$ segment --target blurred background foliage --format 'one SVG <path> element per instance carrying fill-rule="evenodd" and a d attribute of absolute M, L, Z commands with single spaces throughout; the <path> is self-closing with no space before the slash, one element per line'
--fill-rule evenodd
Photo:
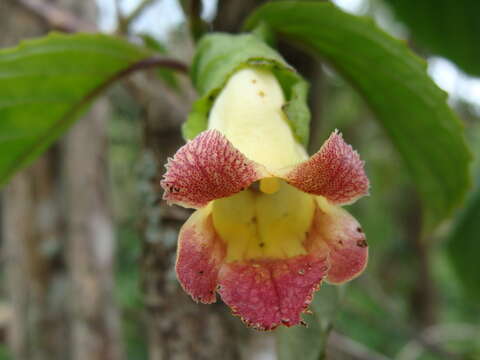
<path fill-rule="evenodd" d="M 314 149 L 337 127 L 364 159 L 371 184 L 371 195 L 349 208 L 364 227 L 370 246 L 369 266 L 361 277 L 341 288 L 340 306 L 332 316 L 333 328 L 327 346 L 327 359 L 393 359 L 397 360 L 480 359 L 480 276 L 478 264 L 480 253 L 480 196 L 471 197 L 468 216 L 464 206 L 426 238 L 421 235 L 421 210 L 417 193 L 399 157 L 367 106 L 355 90 L 330 68 L 323 64 L 316 69 L 314 78 L 309 68 L 296 67 L 312 83 L 311 102 L 314 116 L 311 142 Z M 334 2 L 348 11 L 373 18 L 388 32 L 405 39 L 417 53 L 429 63 L 429 73 L 450 95 L 449 102 L 463 122 L 468 143 L 475 158 L 473 174 L 480 174 L 480 80 L 470 76 L 479 76 L 480 56 L 478 52 L 480 14 L 475 0 L 452 1 L 339 0 Z M 115 293 L 121 312 L 123 341 L 128 359 L 145 360 L 149 358 L 148 334 L 140 264 L 142 254 L 141 229 L 144 225 L 139 216 L 145 203 L 145 183 L 137 180 L 146 171 L 152 171 L 142 152 L 142 130 L 138 121 L 145 109 L 120 87 L 115 87 L 108 95 L 112 108 L 108 131 L 110 178 L 117 244 Z M 133 26 L 135 32 L 142 35 L 145 42 L 159 51 L 181 56 L 189 51 L 188 25 L 174 0 L 158 0 L 145 9 Z M 103 15 L 99 24 L 105 29 L 113 28 L 113 5 L 106 0 L 98 0 Z M 249 355 L 249 359 L 276 359 L 271 343 L 267 340 Z M 171 73 L 159 72 L 162 87 L 173 93 L 178 93 L 178 80 Z M 213 27 L 217 5 L 215 1 L 205 1 L 203 18 L 208 27 Z M 315 359 L 318 354 L 301 356 L 297 353 L 287 354 L 280 344 L 280 359 Z M 1 288 L 0 321 L 8 316 L 8 305 L 5 290 Z M 316 344 L 315 325 L 299 334 Z M 0 360 L 11 359 L 1 333 Z M 119 1 L 125 12 L 135 7 L 135 1 Z M 288 329 L 281 329 L 278 337 L 284 341 L 294 334 Z M 331 290 L 325 289 L 316 294 L 318 301 Z M 271 336 L 248 330 L 254 336 L 267 338 Z M 170 17 L 170 26 L 156 24 Z M 411 141 L 428 141 L 425 137 Z"/>

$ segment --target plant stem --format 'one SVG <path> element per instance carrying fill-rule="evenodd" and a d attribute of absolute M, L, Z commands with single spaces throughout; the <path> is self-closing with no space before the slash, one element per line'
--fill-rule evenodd
<path fill-rule="evenodd" d="M 138 5 L 128 16 L 124 17 L 120 14 L 117 33 L 122 34 L 128 34 L 130 25 L 140 16 L 141 16 L 146 9 L 150 6 L 154 4 L 157 0 L 142 0 Z"/>
<path fill-rule="evenodd" d="M 204 33 L 206 29 L 206 25 L 201 17 L 202 8 L 202 4 L 201 0 L 179 0 L 180 4 L 183 10 L 185 17 L 187 20 L 190 33 L 193 41 L 197 41 Z"/>

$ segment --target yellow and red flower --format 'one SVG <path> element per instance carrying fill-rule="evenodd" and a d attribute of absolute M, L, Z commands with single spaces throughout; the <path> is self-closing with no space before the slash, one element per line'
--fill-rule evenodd
<path fill-rule="evenodd" d="M 365 235 L 357 221 L 340 206 L 351 203 L 368 192 L 369 182 L 358 154 L 346 143 L 338 132 L 332 133 L 318 152 L 309 159 L 304 148 L 296 140 L 282 109 L 285 99 L 280 84 L 270 71 L 247 67 L 233 74 L 216 100 L 210 113 L 208 129 L 183 146 L 167 164 L 167 171 L 161 184 L 165 191 L 164 198 L 170 203 L 197 209 L 180 230 L 176 268 L 178 279 L 185 290 L 195 301 L 214 303 L 217 291 L 227 305 L 248 324 L 258 329 L 269 330 L 281 325 L 292 326 L 298 324 L 322 281 L 337 284 L 349 281 L 361 273 L 367 264 L 368 250 Z"/>

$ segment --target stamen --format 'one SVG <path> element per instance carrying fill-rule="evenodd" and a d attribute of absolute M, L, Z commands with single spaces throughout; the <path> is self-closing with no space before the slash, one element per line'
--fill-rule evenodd
<path fill-rule="evenodd" d="M 272 178 L 265 178 L 260 180 L 260 189 L 263 193 L 268 194 L 273 194 L 277 192 L 279 190 L 280 186 L 279 180 L 276 178 L 270 177 Z"/>

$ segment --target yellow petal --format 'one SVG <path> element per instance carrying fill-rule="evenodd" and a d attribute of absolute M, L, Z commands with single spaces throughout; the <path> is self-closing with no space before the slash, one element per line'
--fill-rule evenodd
<path fill-rule="evenodd" d="M 312 222 L 315 208 L 314 198 L 310 195 L 302 192 L 284 182 L 279 180 L 280 186 L 280 190 L 272 195 L 258 194 L 256 208 L 258 215 L 258 229 L 261 237 L 265 244 L 265 253 L 267 256 L 280 257 L 291 257 L 302 254 L 306 254 L 303 244 L 308 230 Z"/>
<path fill-rule="evenodd" d="M 227 253 L 226 258 L 227 262 L 251 259 L 281 259 L 306 254 L 303 244 L 308 230 L 312 222 L 315 206 L 314 198 L 310 195 L 304 193 L 276 178 L 278 190 L 272 194 L 251 190 L 246 190 L 227 198 L 220 199 L 213 201 L 213 223 L 217 232 L 227 245 Z"/>
<path fill-rule="evenodd" d="M 257 235 L 255 201 L 255 196 L 253 192 L 249 190 L 245 190 L 227 198 L 218 199 L 213 202 L 213 211 L 212 213 L 214 226 L 217 232 L 227 245 L 227 250 L 226 261 L 234 261 L 244 259 L 247 255 L 247 250 L 250 256 L 261 256 L 262 252 L 260 247 L 254 245 L 261 243 Z"/>

